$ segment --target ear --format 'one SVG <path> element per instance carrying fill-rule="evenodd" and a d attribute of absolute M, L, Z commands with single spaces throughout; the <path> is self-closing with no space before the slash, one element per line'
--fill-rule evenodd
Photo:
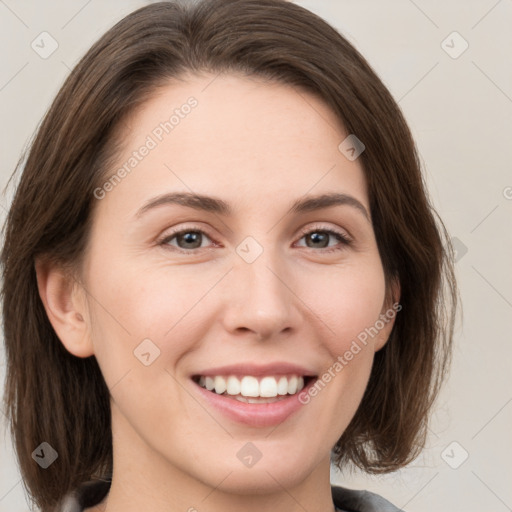
<path fill-rule="evenodd" d="M 378 334 L 374 339 L 374 347 L 376 352 L 383 348 L 389 339 L 397 315 L 402 308 L 402 307 L 399 303 L 401 292 L 400 282 L 399 282 L 398 277 L 393 277 L 386 289 L 386 295 L 379 319 L 376 323 L 376 326 L 381 327 Z"/>
<path fill-rule="evenodd" d="M 35 266 L 38 290 L 50 322 L 59 338 L 67 350 L 72 354 L 78 357 L 85 358 L 94 354 L 92 342 L 86 320 L 87 316 L 87 304 L 85 298 L 85 292 L 76 279 L 61 266 L 41 259 L 36 259 Z"/>

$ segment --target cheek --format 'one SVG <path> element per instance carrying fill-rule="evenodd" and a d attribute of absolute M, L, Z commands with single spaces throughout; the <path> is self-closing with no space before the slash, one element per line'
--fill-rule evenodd
<path fill-rule="evenodd" d="M 334 444 L 350 422 L 360 404 L 368 382 L 374 358 L 375 352 L 369 331 L 379 319 L 385 295 L 385 280 L 380 264 L 364 267 L 347 269 L 330 275 L 328 281 L 329 289 L 336 292 L 315 295 L 315 310 L 320 318 L 323 331 L 322 344 L 326 354 L 325 365 L 316 385 L 317 390 L 304 400 L 312 402 L 313 416 L 325 414 L 325 411 L 330 411 L 330 433 Z"/>
<path fill-rule="evenodd" d="M 315 279 L 316 285 L 309 297 L 310 303 L 323 323 L 329 345 L 329 351 L 334 357 L 349 349 L 352 342 L 369 328 L 375 325 L 381 312 L 385 296 L 385 281 L 382 267 L 378 258 L 372 258 L 365 264 L 346 266 L 335 271 L 329 270 L 321 280 Z"/>
<path fill-rule="evenodd" d="M 173 280 L 172 288 L 160 273 L 159 276 L 117 266 L 109 272 L 101 271 L 96 272 L 96 287 L 90 289 L 95 298 L 91 300 L 92 334 L 96 358 L 111 394 L 112 400 L 133 425 L 138 425 L 143 431 L 147 423 L 140 418 L 147 418 L 152 427 L 152 434 L 165 438 L 165 432 L 157 432 L 156 424 L 166 428 L 178 421 L 176 411 L 184 410 L 179 387 L 174 377 L 176 364 L 193 346 L 194 340 L 201 339 L 201 335 L 191 322 L 193 307 L 201 290 L 195 290 Z M 162 403 L 163 397 L 176 397 L 167 404 Z M 152 390 L 148 397 L 148 389 Z"/>
<path fill-rule="evenodd" d="M 155 367 L 163 367 L 172 366 L 184 352 L 193 348 L 194 341 L 201 339 L 202 329 L 207 328 L 208 322 L 200 322 L 206 313 L 206 301 L 201 301 L 218 279 L 218 276 L 199 278 L 184 267 L 180 267 L 171 272 L 167 269 L 147 269 L 126 264 L 108 265 L 103 257 L 101 265 L 90 264 L 90 275 L 94 275 L 94 282 L 90 286 L 90 300 L 92 336 L 98 361 L 102 364 L 106 372 L 114 379 L 136 363 L 141 364 L 135 358 L 141 350 L 150 351 L 150 358 L 158 356 L 155 360 Z"/>

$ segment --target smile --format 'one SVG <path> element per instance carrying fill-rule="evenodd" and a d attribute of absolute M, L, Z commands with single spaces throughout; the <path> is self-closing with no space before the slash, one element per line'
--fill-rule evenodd
<path fill-rule="evenodd" d="M 228 376 L 217 375 L 215 376 L 195 376 L 194 379 L 202 388 L 220 395 L 235 399 L 242 402 L 249 403 L 271 403 L 281 400 L 287 396 L 297 394 L 304 388 L 305 383 L 312 377 L 292 375 L 270 376 L 257 377 L 249 375 L 241 377 L 232 375 Z"/>
<path fill-rule="evenodd" d="M 307 391 L 317 379 L 316 373 L 306 368 L 285 363 L 268 364 L 263 367 L 248 363 L 221 367 L 201 371 L 191 376 L 195 392 L 207 409 L 219 412 L 228 419 L 237 423 L 255 427 L 274 426 L 283 422 L 302 409 L 304 405 L 299 399 L 299 393 Z"/>

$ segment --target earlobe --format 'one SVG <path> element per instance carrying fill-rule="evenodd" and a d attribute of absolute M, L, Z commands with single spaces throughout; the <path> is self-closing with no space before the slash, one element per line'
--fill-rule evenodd
<path fill-rule="evenodd" d="M 386 292 L 386 298 L 379 318 L 380 322 L 378 326 L 381 327 L 378 335 L 375 340 L 374 347 L 376 352 L 382 349 L 388 341 L 395 322 L 396 317 L 402 306 L 399 303 L 401 292 L 400 282 L 399 282 L 398 278 L 393 278 Z"/>
<path fill-rule="evenodd" d="M 83 290 L 75 279 L 71 276 L 70 272 L 55 264 L 37 258 L 35 266 L 39 294 L 50 322 L 59 338 L 67 350 L 75 356 L 85 358 L 94 354 L 92 343 L 86 318 L 86 304 Z"/>

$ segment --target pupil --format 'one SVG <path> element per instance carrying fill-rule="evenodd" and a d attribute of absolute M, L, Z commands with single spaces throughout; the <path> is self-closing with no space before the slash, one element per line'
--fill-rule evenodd
<path fill-rule="evenodd" d="M 321 242 L 323 241 L 328 243 L 328 237 L 326 233 L 318 232 L 317 232 L 310 234 L 310 236 L 311 239 L 314 243 L 319 241 Z M 325 247 L 327 246 L 325 243 L 320 247 Z"/>
<path fill-rule="evenodd" d="M 201 243 L 200 242 L 200 233 L 196 232 L 188 232 L 181 235 L 180 236 L 181 240 L 182 240 L 187 244 L 189 244 L 186 248 L 191 248 L 190 244 L 194 245 L 192 248 L 196 248 L 200 247 Z M 199 240 L 199 244 L 197 243 Z"/>

